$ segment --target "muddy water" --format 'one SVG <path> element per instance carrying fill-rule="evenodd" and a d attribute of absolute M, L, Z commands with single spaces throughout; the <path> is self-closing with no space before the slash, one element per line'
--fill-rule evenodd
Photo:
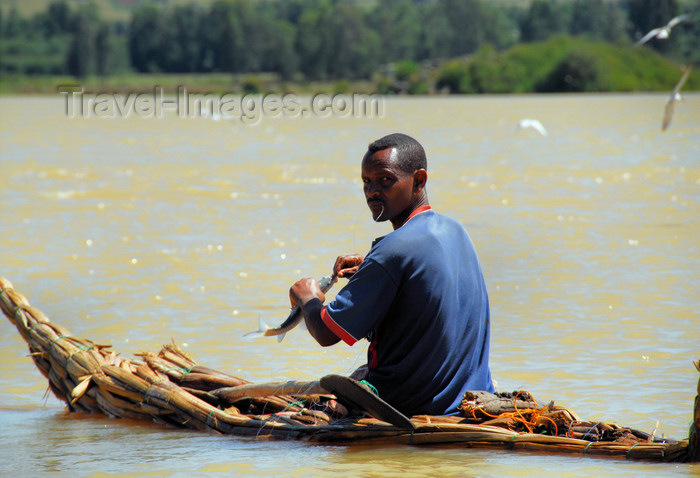
<path fill-rule="evenodd" d="M 364 361 L 366 343 L 322 349 L 302 330 L 292 331 L 280 345 L 274 339 L 245 342 L 240 336 L 257 328 L 258 316 L 275 325 L 288 309 L 287 287 L 299 277 L 325 275 L 339 253 L 366 252 L 372 239 L 389 231 L 388 224 L 373 224 L 360 193 L 359 162 L 368 142 L 392 131 L 408 132 L 425 144 L 429 160 L 429 197 L 434 208 L 461 221 L 470 232 L 480 254 L 492 304 L 492 371 L 500 390 L 527 389 L 542 401 L 554 400 L 590 420 L 604 420 L 649 431 L 659 422 L 659 432 L 675 438 L 686 438 L 698 376 L 691 363 L 699 357 L 700 321 L 700 95 L 686 94 L 667 133 L 659 131 L 665 94 L 383 99 L 383 117 L 261 117 L 256 125 L 208 118 L 146 117 L 135 114 L 112 118 L 66 116 L 65 98 L 0 98 L 0 273 L 47 315 L 79 336 L 110 344 L 125 357 L 145 350 L 154 351 L 173 339 L 202 364 L 252 380 L 313 379 L 327 373 L 349 373 Z M 242 476 L 282 474 L 290 476 L 587 476 L 612 471 L 619 475 L 698 474 L 699 466 L 646 464 L 568 456 L 546 456 L 468 449 L 331 447 L 224 437 L 105 418 L 66 414 L 61 401 L 45 394 L 46 382 L 26 356 L 26 346 L 7 320 L 0 341 L 0 470 L 9 474 L 120 475 L 188 476 L 210 472 Z M 547 137 L 514 126 L 524 117 L 538 118 L 550 132 Z"/>

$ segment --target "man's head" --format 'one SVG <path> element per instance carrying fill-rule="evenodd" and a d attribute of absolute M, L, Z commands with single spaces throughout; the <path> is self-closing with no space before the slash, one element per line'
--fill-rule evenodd
<path fill-rule="evenodd" d="M 394 229 L 399 228 L 416 208 L 428 204 L 425 186 L 427 179 L 427 159 L 423 148 L 415 139 L 403 134 L 391 134 L 371 143 L 362 161 L 362 176 L 365 196 L 375 221 L 391 220 Z"/>
<path fill-rule="evenodd" d="M 423 169 L 427 170 L 427 161 L 424 149 L 418 141 L 407 135 L 399 133 L 394 133 L 383 137 L 371 143 L 368 147 L 368 154 L 390 148 L 394 148 L 398 156 L 398 165 L 402 171 L 410 174 L 419 169 Z"/>

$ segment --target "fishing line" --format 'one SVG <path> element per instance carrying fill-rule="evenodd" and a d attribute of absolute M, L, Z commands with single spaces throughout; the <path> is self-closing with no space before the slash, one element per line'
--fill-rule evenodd
<path fill-rule="evenodd" d="M 362 365 L 366 365 L 366 354 L 367 354 L 366 350 L 358 350 L 353 359 L 351 365 L 351 369 L 346 372 L 348 376 L 352 374 L 359 366 L 358 363 L 362 363 Z M 380 213 L 374 221 L 378 222 L 384 212 L 384 205 L 382 205 Z M 355 235 L 353 231 L 353 245 L 354 243 Z M 359 357 L 364 356 L 364 359 Z"/>
<path fill-rule="evenodd" d="M 358 349 L 358 351 L 354 353 L 354 355 L 351 360 L 348 368 L 346 368 L 346 375 L 349 376 L 354 372 L 360 367 L 368 364 L 367 355 L 367 349 Z"/>
<path fill-rule="evenodd" d="M 384 211 L 384 207 L 382 204 L 381 208 L 382 207 L 380 214 L 378 215 L 376 219 L 374 219 L 375 222 L 379 222 L 379 220 L 382 215 Z"/>

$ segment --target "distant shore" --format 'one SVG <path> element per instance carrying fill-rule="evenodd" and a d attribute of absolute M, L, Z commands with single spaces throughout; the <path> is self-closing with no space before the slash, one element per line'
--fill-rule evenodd
<path fill-rule="evenodd" d="M 148 93 L 156 87 L 175 92 L 180 86 L 192 93 L 239 94 L 294 93 L 299 95 L 324 93 L 331 94 L 347 93 L 393 95 L 546 93 L 672 91 L 686 67 L 651 51 L 563 37 L 543 42 L 515 47 L 504 53 L 486 48 L 471 56 L 430 63 L 400 62 L 387 66 L 365 79 L 332 79 L 307 81 L 300 75 L 287 80 L 274 73 L 117 73 L 102 77 L 95 75 L 79 78 L 63 75 L 25 75 L 6 73 L 0 77 L 0 94 L 54 94 L 61 88 L 73 88 L 88 93 Z M 683 86 L 683 91 L 700 91 L 700 71 L 694 71 Z"/>
<path fill-rule="evenodd" d="M 0 94 L 53 94 L 60 88 L 75 88 L 86 93 L 99 93 L 103 92 L 128 93 L 152 92 L 155 87 L 174 92 L 182 86 L 192 93 L 238 94 L 293 93 L 302 95 L 323 93 L 332 94 L 347 93 L 392 95 L 543 93 L 580 92 L 625 92 L 672 91 L 686 67 L 651 50 L 568 37 L 560 37 L 541 42 L 516 46 L 502 53 L 486 47 L 473 55 L 446 60 L 420 63 L 405 61 L 386 65 L 365 79 L 344 79 L 306 80 L 301 74 L 285 80 L 277 73 L 148 73 L 126 72 L 102 76 L 94 75 L 78 78 L 66 75 L 33 75 L 5 73 L 0 78 Z M 700 91 L 700 71 L 692 72 L 683 87 L 684 91 Z"/>
<path fill-rule="evenodd" d="M 241 94 L 250 93 L 284 93 L 293 92 L 299 94 L 330 93 L 377 93 L 376 85 L 370 81 L 349 81 L 345 80 L 305 82 L 286 82 L 278 80 L 275 75 L 267 74 L 234 75 L 221 73 L 181 74 L 156 74 L 129 73 L 112 75 L 106 78 L 94 77 L 79 79 L 68 76 L 44 76 L 4 75 L 0 81 L 0 95 L 47 95 L 57 93 L 60 87 L 82 89 L 85 93 L 118 92 L 149 93 L 156 87 L 174 92 L 181 86 L 193 93 Z"/>

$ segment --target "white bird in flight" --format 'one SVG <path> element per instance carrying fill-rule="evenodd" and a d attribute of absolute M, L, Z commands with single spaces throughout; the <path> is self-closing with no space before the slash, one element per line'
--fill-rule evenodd
<path fill-rule="evenodd" d="M 518 128 L 532 128 L 539 132 L 543 136 L 547 136 L 548 133 L 540 121 L 533 119 L 526 118 L 521 120 L 520 120 L 518 124 Z"/>
<path fill-rule="evenodd" d="M 687 79 L 688 78 L 692 68 L 692 65 L 689 65 L 685 70 L 681 78 L 670 95 L 666 102 L 665 111 L 662 126 L 662 131 L 666 130 L 670 124 L 674 111 L 674 106 L 675 102 L 681 100 L 680 90 Z"/>
<path fill-rule="evenodd" d="M 677 16 L 672 19 L 665 25 L 661 27 L 655 28 L 650 31 L 645 35 L 638 41 L 636 42 L 634 46 L 637 47 L 655 37 L 659 39 L 667 39 L 669 35 L 672 28 L 681 22 L 687 20 L 690 16 L 689 14 L 686 14 Z"/>

